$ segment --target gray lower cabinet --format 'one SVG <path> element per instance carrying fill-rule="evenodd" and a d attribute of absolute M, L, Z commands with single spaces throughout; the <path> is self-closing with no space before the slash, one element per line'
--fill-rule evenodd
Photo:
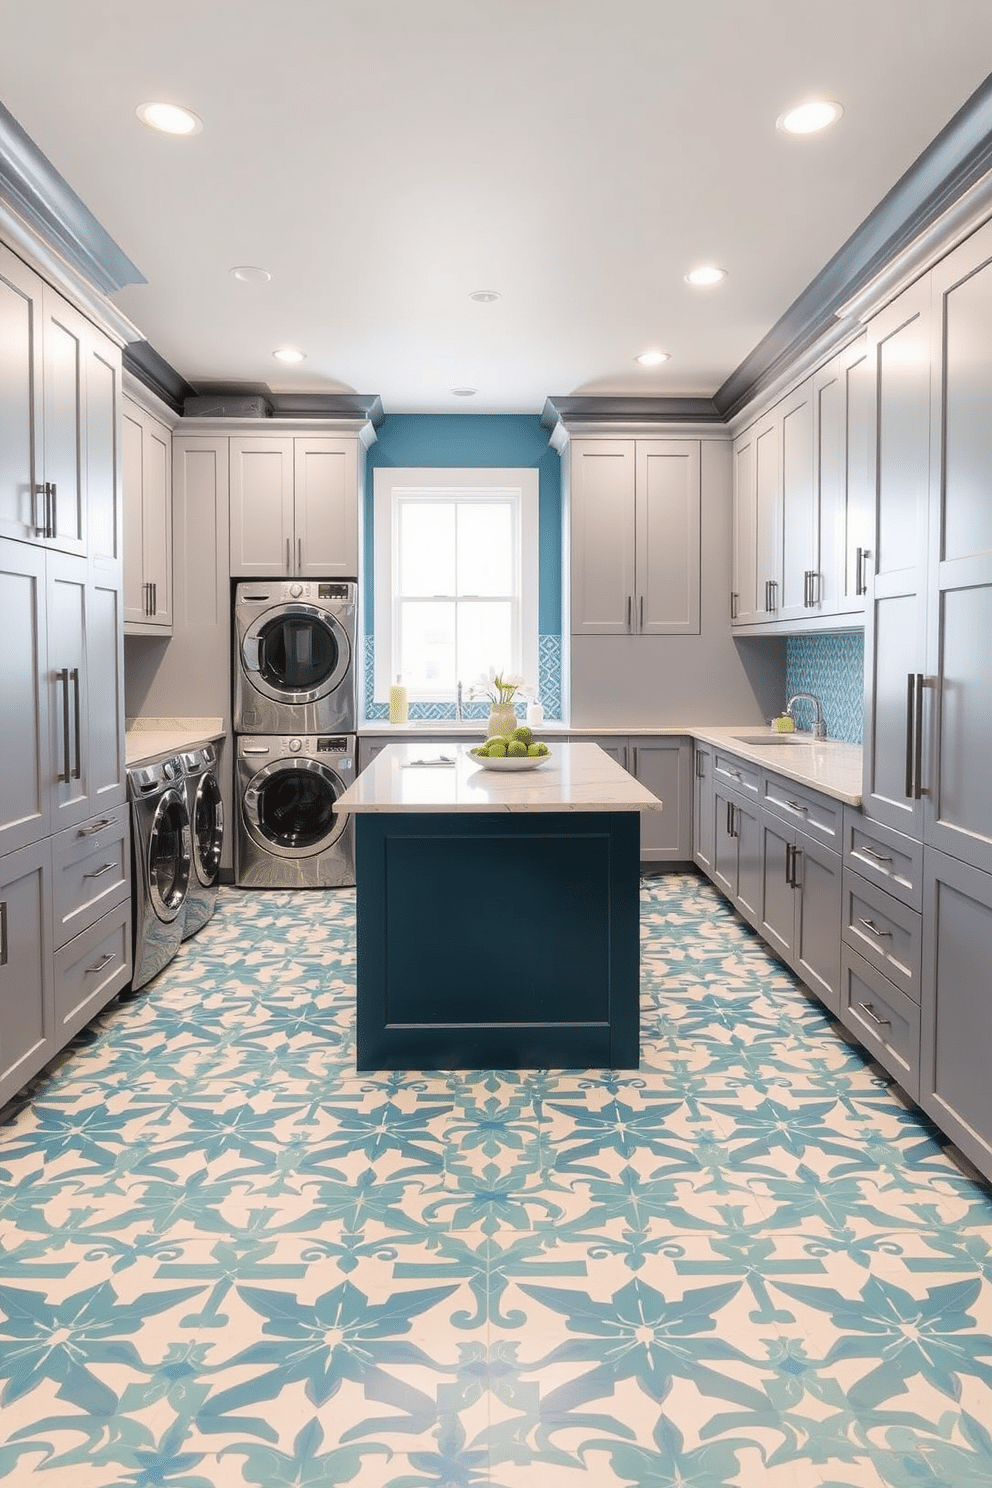
<path fill-rule="evenodd" d="M 989 1072 L 992 1047 L 992 993 L 989 976 L 992 965 L 992 875 L 928 847 L 924 856 L 923 964 L 921 995 L 920 1104 L 985 1176 L 992 1177 L 992 1079 Z"/>
<path fill-rule="evenodd" d="M 918 1099 L 920 1086 L 920 1005 L 895 985 L 845 941 L 841 954 L 841 986 L 840 1019 L 865 1048 L 899 1083 L 912 1098 Z"/>
<path fill-rule="evenodd" d="M 640 861 L 645 862 L 690 862 L 693 856 L 693 808 L 692 741 L 683 736 L 600 735 L 572 735 L 574 742 L 591 742 L 597 744 L 642 784 L 663 802 L 663 810 L 640 813 Z"/>
<path fill-rule="evenodd" d="M 787 824 L 763 807 L 759 814 L 761 874 L 760 912 L 756 927 L 772 947 L 794 970 L 831 1011 L 838 1012 L 840 1002 L 840 932 L 842 885 L 840 853 Z"/>
<path fill-rule="evenodd" d="M 693 752 L 693 860 L 703 871 L 712 876 L 714 859 L 715 829 L 713 765 L 713 749 L 706 744 L 695 742 Z"/>
<path fill-rule="evenodd" d="M 713 792 L 714 838 L 712 877 L 715 883 L 751 923 L 756 925 L 760 912 L 761 884 L 761 842 L 757 804 L 728 789 L 722 782 L 717 782 Z"/>
<path fill-rule="evenodd" d="M 51 839 L 47 837 L 0 858 L 0 1105 L 16 1093 L 56 1051 L 53 982 Z"/>

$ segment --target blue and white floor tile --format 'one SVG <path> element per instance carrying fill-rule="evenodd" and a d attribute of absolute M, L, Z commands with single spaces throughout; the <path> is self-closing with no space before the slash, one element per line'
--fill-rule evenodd
<path fill-rule="evenodd" d="M 0 1125 L 0 1478 L 61 1488 L 246 1488 L 525 1488 L 975 1488 L 992 1483 L 992 1203 L 883 1074 L 833 1032 L 827 1018 L 701 877 L 655 875 L 642 888 L 643 1061 L 639 1071 L 496 1071 L 359 1075 L 354 1068 L 354 893 L 221 893 L 217 916 L 147 990 L 108 1009 Z"/>

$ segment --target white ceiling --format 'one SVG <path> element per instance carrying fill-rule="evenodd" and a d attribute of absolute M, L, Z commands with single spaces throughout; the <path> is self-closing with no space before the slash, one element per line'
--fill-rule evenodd
<path fill-rule="evenodd" d="M 281 0 L 0 0 L 0 99 L 149 281 L 114 297 L 159 353 L 190 382 L 261 381 L 277 392 L 379 392 L 386 412 L 538 412 L 550 393 L 713 394 L 991 70 L 991 0 L 532 0 Z M 776 115 L 812 94 L 842 102 L 844 119 L 825 135 L 798 140 L 775 131 Z M 203 117 L 203 133 L 185 141 L 157 135 L 136 121 L 135 106 L 152 98 L 181 102 Z M 697 262 L 715 262 L 730 272 L 720 288 L 692 291 L 681 276 Z M 265 287 L 238 285 L 228 270 L 246 262 L 271 271 Z M 308 352 L 300 368 L 280 367 L 271 350 L 289 342 Z M 648 372 L 633 359 L 651 345 L 670 351 L 671 361 Z M 495 287 L 503 297 L 488 307 L 469 300 L 470 291 Z M 475 398 L 453 397 L 451 387 L 476 386 Z"/>

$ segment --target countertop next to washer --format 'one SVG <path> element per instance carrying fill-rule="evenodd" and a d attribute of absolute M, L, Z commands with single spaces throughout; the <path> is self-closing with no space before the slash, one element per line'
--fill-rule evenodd
<path fill-rule="evenodd" d="M 125 737 L 125 763 L 128 768 L 201 746 L 206 743 L 223 739 L 226 732 L 223 718 L 191 718 L 170 717 L 128 719 Z"/>

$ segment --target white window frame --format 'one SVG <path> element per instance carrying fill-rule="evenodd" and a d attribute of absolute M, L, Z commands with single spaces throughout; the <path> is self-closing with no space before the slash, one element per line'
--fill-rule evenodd
<path fill-rule="evenodd" d="M 398 517 L 402 502 L 452 498 L 492 500 L 495 494 L 510 495 L 514 516 L 518 604 L 515 632 L 516 656 L 491 658 L 491 665 L 523 676 L 527 686 L 537 692 L 539 681 L 538 601 L 539 597 L 539 472 L 534 468 L 425 468 L 375 467 L 373 493 L 374 701 L 387 703 L 389 687 L 403 668 L 397 662 L 399 635 L 399 606 L 393 578 L 398 568 Z M 410 702 L 453 702 L 456 681 L 462 681 L 467 702 L 474 677 L 453 679 L 450 688 L 410 692 Z"/>

